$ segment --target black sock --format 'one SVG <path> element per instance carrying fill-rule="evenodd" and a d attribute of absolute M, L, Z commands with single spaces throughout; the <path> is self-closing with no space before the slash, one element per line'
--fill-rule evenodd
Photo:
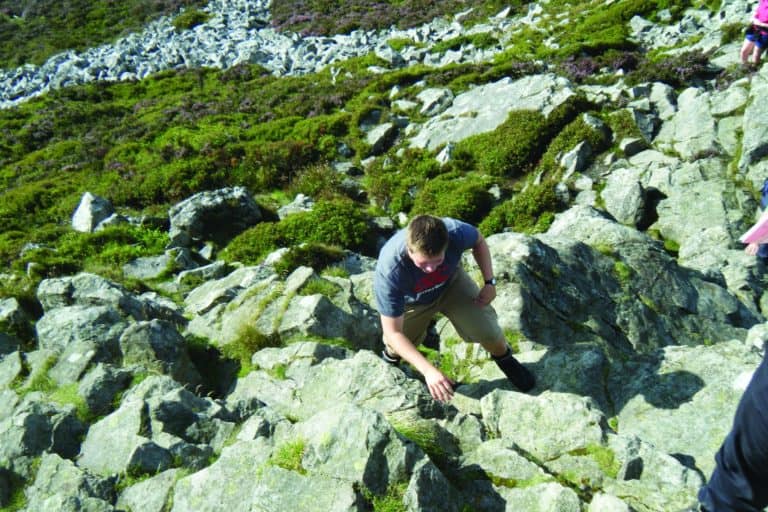
<path fill-rule="evenodd" d="M 502 371 L 513 385 L 521 391 L 526 392 L 535 387 L 535 378 L 531 372 L 526 368 L 512 355 L 511 348 L 507 345 L 507 350 L 505 354 L 501 356 L 495 356 L 491 355 L 497 365 Z"/>
<path fill-rule="evenodd" d="M 500 356 L 496 356 L 492 354 L 491 355 L 492 358 L 496 361 L 502 360 L 503 359 L 511 355 L 511 349 L 509 345 L 506 345 L 506 350 L 504 354 Z"/>

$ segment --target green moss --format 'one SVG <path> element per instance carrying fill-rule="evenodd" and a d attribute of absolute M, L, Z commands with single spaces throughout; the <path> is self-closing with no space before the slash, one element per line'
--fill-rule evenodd
<path fill-rule="evenodd" d="M 340 252 L 332 246 L 347 248 L 365 253 L 372 253 L 374 241 L 372 239 L 366 216 L 354 202 L 344 199 L 330 201 L 318 203 L 312 211 L 296 213 L 276 223 L 261 223 L 235 237 L 221 253 L 222 259 L 250 264 L 257 263 L 270 252 L 282 247 L 290 247 L 292 252 L 278 265 L 282 272 L 288 272 L 299 265 L 308 262 L 318 265 L 317 271 L 340 260 Z M 310 244 L 302 248 L 300 244 Z"/>
<path fill-rule="evenodd" d="M 195 9 L 190 9 L 182 12 L 182 13 L 175 17 L 172 23 L 176 30 L 180 32 L 182 31 L 187 30 L 204 23 L 210 19 L 211 15 L 208 13 Z"/>
<path fill-rule="evenodd" d="M 448 51 L 456 51 L 465 46 L 471 45 L 479 49 L 483 49 L 493 47 L 499 44 L 499 40 L 493 35 L 487 32 L 481 32 L 469 35 L 463 35 L 450 39 L 441 41 L 433 45 L 430 50 L 433 53 L 439 54 Z"/>
<path fill-rule="evenodd" d="M 58 386 L 49 374 L 49 370 L 54 366 L 57 361 L 57 356 L 53 355 L 46 358 L 40 366 L 22 373 L 21 377 L 16 379 L 12 385 L 13 389 L 22 396 L 31 392 L 40 392 L 47 395 L 54 391 Z"/>
<path fill-rule="evenodd" d="M 611 112 L 606 116 L 606 120 L 610 128 L 614 134 L 614 140 L 620 141 L 626 138 L 643 138 L 642 134 L 639 129 L 629 109 L 622 109 L 617 111 Z"/>
<path fill-rule="evenodd" d="M 529 26 L 525 26 L 516 32 L 515 36 L 508 45 L 505 50 L 495 56 L 493 61 L 500 62 L 531 61 L 537 58 L 539 52 L 542 47 L 544 39 L 548 37 L 549 33 L 546 30 Z"/>
<path fill-rule="evenodd" d="M 15 512 L 23 510 L 26 506 L 27 501 L 26 499 L 26 495 L 23 488 L 15 488 L 11 491 L 9 499 L 7 503 L 4 507 L 0 508 L 0 511 L 5 512 Z"/>
<path fill-rule="evenodd" d="M 569 452 L 570 455 L 579 456 L 588 456 L 597 463 L 601 471 L 607 476 L 613 479 L 617 478 L 619 472 L 622 464 L 617 459 L 613 450 L 606 446 L 592 443 L 584 448 Z"/>
<path fill-rule="evenodd" d="M 426 182 L 416 195 L 411 215 L 428 214 L 458 218 L 470 223 L 477 224 L 489 213 L 494 199 L 488 190 L 491 184 L 490 179 L 474 176 L 462 176 L 458 173 L 452 173 L 441 175 Z"/>
<path fill-rule="evenodd" d="M 369 499 L 371 502 L 374 512 L 406 512 L 407 508 L 403 501 L 404 496 L 408 486 L 406 482 L 391 484 L 384 495 L 378 496 L 373 495 Z"/>
<path fill-rule="evenodd" d="M 738 22 L 734 23 L 722 24 L 720 28 L 721 32 L 721 44 L 726 45 L 733 42 L 740 42 L 744 38 L 745 32 L 745 24 L 742 22 Z"/>
<path fill-rule="evenodd" d="M 350 275 L 349 271 L 339 265 L 332 265 L 325 268 L 321 271 L 321 275 L 325 277 L 335 277 L 339 278 L 348 279 Z"/>
<path fill-rule="evenodd" d="M 313 277 L 298 290 L 298 294 L 307 296 L 317 294 L 323 295 L 327 297 L 332 298 L 338 294 L 341 290 L 340 286 L 328 280 L 317 277 Z"/>
<path fill-rule="evenodd" d="M 504 334 L 507 341 L 511 348 L 513 353 L 520 353 L 520 342 L 526 338 L 521 331 L 505 329 Z"/>
<path fill-rule="evenodd" d="M 277 447 L 269 459 L 268 463 L 282 468 L 291 471 L 297 472 L 303 475 L 306 474 L 306 470 L 302 465 L 302 459 L 306 449 L 306 441 L 303 439 L 296 439 L 296 440 L 283 444 Z"/>
<path fill-rule="evenodd" d="M 378 159 L 366 169 L 366 188 L 373 202 L 385 210 L 393 213 L 410 210 L 414 203 L 413 190 L 423 184 L 428 180 L 436 177 L 445 172 L 436 160 L 433 153 L 425 150 L 409 149 L 398 155 L 389 155 L 384 159 Z"/>
<path fill-rule="evenodd" d="M 663 242 L 663 246 L 666 251 L 672 255 L 676 257 L 679 252 L 680 248 L 679 243 L 671 239 L 666 238 Z"/>
<path fill-rule="evenodd" d="M 286 380 L 287 365 L 282 364 L 278 364 L 271 368 L 268 373 L 273 377 L 279 380 Z"/>
<path fill-rule="evenodd" d="M 463 158 L 474 163 L 475 169 L 482 174 L 501 177 L 514 177 L 523 175 L 531 169 L 533 164 L 543 152 L 548 140 L 547 119 L 538 111 L 515 111 L 510 113 L 506 121 L 491 132 L 471 136 L 456 143 L 455 152 L 459 158 Z"/>
<path fill-rule="evenodd" d="M 122 278 L 122 265 L 138 257 L 162 254 L 168 241 L 167 234 L 158 230 L 125 224 L 110 227 L 94 233 L 84 233 L 67 230 L 52 244 L 28 251 L 14 263 L 14 268 L 21 270 L 31 263 L 35 264 L 32 271 L 37 278 L 44 278 L 75 273 L 79 271 L 95 271 L 118 279 Z"/>
<path fill-rule="evenodd" d="M 493 209 L 487 217 L 480 223 L 479 228 L 486 236 L 494 233 L 503 232 L 507 227 L 517 232 L 528 233 L 536 233 L 546 231 L 553 221 L 558 207 L 558 202 L 554 189 L 554 183 L 545 181 L 537 185 L 529 184 L 521 191 L 508 200 Z"/>
<path fill-rule="evenodd" d="M 260 263 L 264 256 L 280 247 L 283 239 L 278 224 L 269 222 L 263 222 L 243 232 L 234 238 L 224 249 L 219 255 L 221 259 L 230 262 L 238 262 L 248 265 Z"/>
<path fill-rule="evenodd" d="M 506 478 L 491 474 L 487 475 L 487 476 L 492 483 L 497 487 L 514 488 L 520 489 L 533 486 L 552 481 L 552 478 L 546 475 L 538 475 L 530 479 L 524 480 L 519 480 L 511 478 Z"/>
<path fill-rule="evenodd" d="M 564 127 L 552 140 L 537 167 L 537 174 L 543 174 L 548 173 L 557 174 L 560 170 L 559 158 L 565 153 L 572 150 L 580 143 L 587 143 L 593 155 L 598 154 L 609 147 L 612 135 L 608 132 L 594 127 L 585 120 L 584 115 L 580 115 Z M 580 107 L 587 108 L 588 104 L 584 102 Z"/>
<path fill-rule="evenodd" d="M 407 439 L 413 442 L 434 460 L 439 460 L 445 455 L 445 451 L 441 445 L 440 438 L 437 428 L 433 421 L 425 420 L 417 417 L 402 415 L 390 415 L 388 419 L 394 430 Z"/>
<path fill-rule="evenodd" d="M 614 272 L 620 283 L 627 283 L 633 275 L 633 271 L 624 261 L 618 260 L 614 262 L 613 268 Z"/>
<path fill-rule="evenodd" d="M 240 369 L 238 373 L 240 377 L 247 375 L 253 368 L 251 360 L 254 353 L 264 348 L 273 347 L 280 347 L 284 345 L 278 335 L 267 335 L 259 331 L 256 327 L 251 324 L 247 324 L 240 329 L 235 339 L 224 345 L 220 349 L 223 355 L 228 358 L 238 362 Z"/>
<path fill-rule="evenodd" d="M 417 42 L 411 38 L 401 37 L 391 38 L 387 40 L 387 44 L 394 50 L 400 52 L 408 47 L 422 48 L 426 46 L 424 43 Z"/>
<path fill-rule="evenodd" d="M 645 305 L 649 310 L 654 312 L 658 314 L 658 313 L 662 312 L 659 307 L 653 299 L 643 294 L 639 294 L 638 297 L 640 299 L 641 303 Z"/>
<path fill-rule="evenodd" d="M 85 400 L 78 392 L 78 383 L 71 383 L 73 384 L 63 385 L 57 388 L 50 393 L 49 398 L 54 402 L 64 405 L 74 405 L 77 417 L 85 423 L 92 423 L 97 417 L 92 413 Z"/>

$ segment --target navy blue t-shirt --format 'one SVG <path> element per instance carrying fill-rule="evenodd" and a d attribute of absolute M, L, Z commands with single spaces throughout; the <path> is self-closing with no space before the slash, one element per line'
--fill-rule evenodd
<path fill-rule="evenodd" d="M 416 267 L 407 255 L 406 240 L 406 229 L 402 229 L 392 236 L 381 249 L 375 270 L 374 283 L 374 291 L 379 313 L 389 317 L 397 317 L 404 314 L 406 304 L 429 304 L 437 300 L 460 263 L 463 252 L 473 247 L 478 240 L 479 230 L 470 224 L 451 218 L 443 218 L 448 234 L 448 242 L 443 263 L 433 273 L 425 273 Z"/>

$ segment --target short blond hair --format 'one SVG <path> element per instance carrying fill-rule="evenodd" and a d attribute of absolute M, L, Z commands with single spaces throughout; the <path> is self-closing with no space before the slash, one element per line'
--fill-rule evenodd
<path fill-rule="evenodd" d="M 448 232 L 443 220 L 437 217 L 429 215 L 418 215 L 409 222 L 407 229 L 406 241 L 407 247 L 411 252 L 421 254 L 430 257 L 437 256 L 444 252 L 448 244 Z"/>

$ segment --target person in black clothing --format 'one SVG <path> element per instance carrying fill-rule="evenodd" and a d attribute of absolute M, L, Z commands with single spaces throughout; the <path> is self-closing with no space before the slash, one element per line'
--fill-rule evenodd
<path fill-rule="evenodd" d="M 754 374 L 740 401 L 735 414 L 732 428 L 715 456 L 716 466 L 709 480 L 699 493 L 700 510 L 707 512 L 762 512 L 768 505 L 768 358 L 766 354 Z"/>

